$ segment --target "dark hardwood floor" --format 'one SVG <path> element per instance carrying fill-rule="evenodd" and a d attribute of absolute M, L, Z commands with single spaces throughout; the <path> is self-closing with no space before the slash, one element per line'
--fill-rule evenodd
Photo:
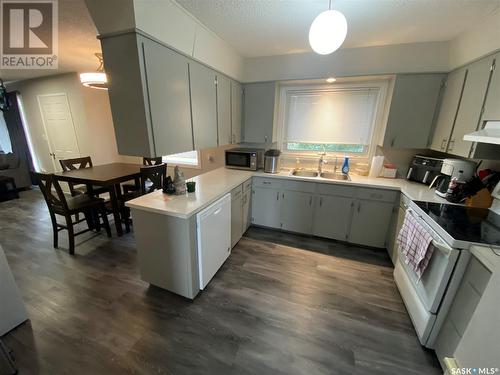
<path fill-rule="evenodd" d="M 77 237 L 76 256 L 68 255 L 66 237 L 62 236 L 59 250 L 52 248 L 52 229 L 45 204 L 39 190 L 21 192 L 21 199 L 0 203 L 0 240 L 28 309 L 30 320 L 2 338 L 5 344 L 15 351 L 20 374 L 354 374 L 442 374 L 433 353 L 422 348 L 419 343 L 393 280 L 390 261 L 385 253 L 329 241 L 251 228 L 204 292 L 193 303 L 140 281 L 133 233 L 109 239 L 104 234 Z"/>

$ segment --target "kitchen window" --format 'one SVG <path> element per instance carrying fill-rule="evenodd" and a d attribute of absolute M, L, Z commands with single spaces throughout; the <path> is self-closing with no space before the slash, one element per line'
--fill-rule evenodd
<path fill-rule="evenodd" d="M 176 165 L 193 168 L 200 168 L 199 158 L 199 154 L 197 150 L 180 153 L 164 156 L 162 157 L 162 161 L 170 165 Z"/>
<path fill-rule="evenodd" d="M 388 79 L 365 82 L 345 83 L 333 85 L 283 86 L 281 90 L 281 106 L 280 111 L 281 133 L 279 137 L 283 152 L 295 155 L 315 156 L 319 153 L 325 152 L 329 154 L 362 158 L 368 158 L 374 153 L 378 131 L 381 123 L 388 84 Z"/>

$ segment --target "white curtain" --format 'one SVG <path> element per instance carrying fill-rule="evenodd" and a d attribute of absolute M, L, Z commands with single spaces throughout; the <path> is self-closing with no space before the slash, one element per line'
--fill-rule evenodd
<path fill-rule="evenodd" d="M 12 152 L 12 147 L 10 137 L 5 120 L 3 115 L 4 114 L 0 112 L 0 151 L 3 151 L 4 153 L 8 153 Z"/>
<path fill-rule="evenodd" d="M 324 143 L 347 144 L 361 144 L 366 145 L 370 144 L 375 121 L 376 107 L 379 92 L 379 88 L 358 88 L 354 89 L 292 91 L 287 94 L 285 136 L 284 142 Z"/>

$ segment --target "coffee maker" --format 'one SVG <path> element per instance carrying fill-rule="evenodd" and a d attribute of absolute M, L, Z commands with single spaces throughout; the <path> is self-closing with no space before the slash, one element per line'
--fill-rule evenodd
<path fill-rule="evenodd" d="M 451 159 L 444 159 L 441 169 L 441 174 L 435 177 L 428 188 L 436 187 L 435 193 L 439 196 L 446 198 L 450 183 L 454 178 L 459 184 L 467 181 L 473 177 L 477 166 L 475 162 L 465 160 Z"/>

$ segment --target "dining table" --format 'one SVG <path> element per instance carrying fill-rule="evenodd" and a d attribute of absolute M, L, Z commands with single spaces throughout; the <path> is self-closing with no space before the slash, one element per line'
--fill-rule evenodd
<path fill-rule="evenodd" d="M 106 187 L 109 193 L 111 208 L 118 236 L 122 236 L 123 232 L 120 208 L 120 199 L 122 194 L 120 184 L 127 181 L 133 180 L 138 184 L 141 173 L 140 169 L 144 166 L 140 164 L 122 163 L 111 163 L 85 168 L 77 169 L 54 173 L 59 180 L 76 184 L 81 184 L 86 185 L 88 194 L 92 196 L 94 187 Z"/>

